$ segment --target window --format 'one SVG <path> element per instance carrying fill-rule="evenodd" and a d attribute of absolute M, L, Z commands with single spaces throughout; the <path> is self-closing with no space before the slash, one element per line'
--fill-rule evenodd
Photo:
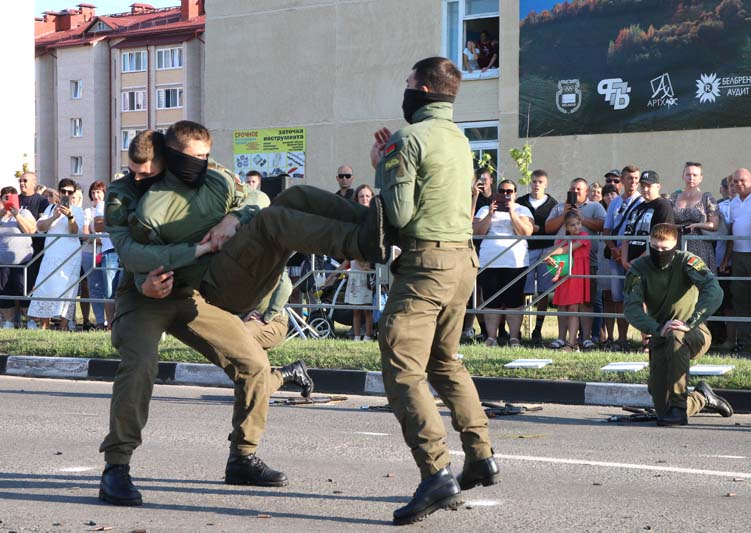
<path fill-rule="evenodd" d="M 168 129 L 168 126 L 163 126 L 161 127 L 156 127 L 155 130 L 156 131 L 165 135 Z"/>
<path fill-rule="evenodd" d="M 183 105 L 183 88 L 171 88 L 169 89 L 157 89 L 157 109 L 181 108 Z"/>
<path fill-rule="evenodd" d="M 89 31 L 92 33 L 100 32 L 105 31 L 111 31 L 111 28 L 103 22 L 102 21 L 98 21 L 95 25 L 91 27 Z"/>
<path fill-rule="evenodd" d="M 123 129 L 122 132 L 122 150 L 126 152 L 129 148 L 130 144 L 136 135 L 137 135 L 144 130 L 132 129 Z"/>
<path fill-rule="evenodd" d="M 82 118 L 71 118 L 71 137 L 82 137 Z"/>
<path fill-rule="evenodd" d="M 71 156 L 71 175 L 83 175 L 83 160 L 82 156 Z"/>
<path fill-rule="evenodd" d="M 183 66 L 182 57 L 182 48 L 170 48 L 166 49 L 160 49 L 156 51 L 157 59 L 157 69 L 167 69 L 180 68 Z"/>
<path fill-rule="evenodd" d="M 70 84 L 71 86 L 71 99 L 80 99 L 82 96 L 82 80 L 71 80 Z"/>
<path fill-rule="evenodd" d="M 126 52 L 122 53 L 122 65 L 121 72 L 130 72 L 145 71 L 147 67 L 147 57 L 145 51 L 139 51 L 137 52 Z"/>
<path fill-rule="evenodd" d="M 122 112 L 144 110 L 146 107 L 146 94 L 145 90 L 137 90 L 133 91 L 122 91 Z"/>
<path fill-rule="evenodd" d="M 475 163 L 475 167 L 477 167 L 477 162 L 484 154 L 490 154 L 490 162 L 494 168 L 498 169 L 499 127 L 497 122 L 473 122 L 471 123 L 459 123 L 457 125 L 464 133 L 468 139 L 472 150 Z"/>
<path fill-rule="evenodd" d="M 444 0 L 443 24 L 444 30 L 443 41 L 444 55 L 452 60 L 462 70 L 464 79 L 475 79 L 499 76 L 499 0 Z M 474 54 L 469 50 L 474 47 Z M 486 67 L 484 73 L 482 67 Z"/>

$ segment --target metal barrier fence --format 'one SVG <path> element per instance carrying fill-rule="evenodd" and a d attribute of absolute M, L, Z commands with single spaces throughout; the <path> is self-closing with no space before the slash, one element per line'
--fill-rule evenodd
<path fill-rule="evenodd" d="M 109 268 L 97 265 L 95 259 L 101 251 L 98 239 L 109 237 L 106 233 L 86 236 L 69 234 L 3 234 L 3 238 L 45 237 L 45 249 L 33 255 L 31 260 L 19 265 L 0 265 L 2 267 L 23 269 L 25 290 L 22 296 L 0 295 L 1 300 L 73 301 L 98 303 L 113 302 L 110 298 L 81 298 L 77 296 L 67 298 L 62 296 L 96 271 L 117 270 L 121 272 L 122 268 Z M 44 251 L 55 242 L 63 238 L 79 240 L 79 246 L 64 259 L 58 268 L 70 261 L 85 249 L 88 244 L 93 244 L 92 264 L 82 265 L 82 271 L 79 277 L 69 283 L 58 297 L 36 297 L 28 285 L 28 268 L 33 261 L 41 261 Z M 553 293 L 558 286 L 572 278 L 600 279 L 623 278 L 624 276 L 599 273 L 593 274 L 564 276 L 548 290 L 535 296 L 520 309 L 505 309 L 499 310 L 487 308 L 486 303 L 478 302 L 476 284 L 467 313 L 480 314 L 567 316 L 586 316 L 608 318 L 616 318 L 624 316 L 617 313 L 573 312 L 563 312 L 556 310 L 538 311 L 534 308 L 541 299 Z M 287 307 L 292 310 L 301 309 L 297 314 L 300 320 L 312 310 L 327 310 L 331 309 L 380 311 L 383 307 L 383 298 L 390 276 L 388 272 L 390 264 L 374 269 L 374 305 L 356 305 L 310 301 L 290 302 Z M 307 282 L 320 289 L 322 275 L 347 272 L 342 270 L 311 268 L 294 282 L 294 288 L 299 289 Z M 685 250 L 688 242 L 697 240 L 726 241 L 751 240 L 751 237 L 686 235 L 681 238 L 681 249 Z M 485 296 L 485 301 L 489 301 L 508 290 L 515 282 L 524 277 L 545 260 L 542 256 L 537 262 L 528 266 L 513 280 L 493 294 Z M 515 242 L 541 240 L 550 241 L 552 236 L 473 236 L 474 240 L 491 239 L 515 240 Z M 612 240 L 623 240 L 623 236 L 573 236 L 559 235 L 552 237 L 559 241 L 578 240 L 584 239 L 596 242 Z M 751 318 L 746 316 L 715 316 L 708 320 L 728 322 L 751 322 Z M 751 277 L 717 276 L 720 281 L 751 281 Z M 629 236 L 629 240 L 648 240 L 649 236 Z M 494 261 L 510 251 L 511 245 L 495 256 Z M 52 273 L 43 279 L 36 279 L 37 286 L 50 278 Z M 316 266 L 316 256 L 310 256 L 311 265 Z M 569 246 L 569 264 L 573 257 Z"/>

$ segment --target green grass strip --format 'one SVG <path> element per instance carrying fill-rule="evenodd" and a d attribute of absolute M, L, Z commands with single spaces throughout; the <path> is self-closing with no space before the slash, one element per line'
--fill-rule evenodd
<path fill-rule="evenodd" d="M 611 362 L 628 361 L 647 361 L 647 354 L 591 351 L 578 353 L 566 353 L 553 350 L 527 348 L 487 347 L 483 345 L 460 346 L 464 363 L 471 374 L 477 376 L 627 383 L 646 383 L 648 374 L 647 369 L 637 372 L 623 373 L 601 372 L 600 368 Z M 119 359 L 119 354 L 111 345 L 109 332 L 70 333 L 51 331 L 0 330 L 0 354 L 62 357 L 103 358 Z M 268 353 L 272 366 L 283 365 L 302 358 L 312 368 L 369 370 L 380 371 L 380 353 L 376 342 L 357 342 L 339 339 L 310 340 L 292 339 Z M 731 389 L 751 389 L 751 360 L 713 353 L 697 359 L 694 363 L 735 365 L 735 369 L 723 376 L 705 378 L 712 386 Z M 167 335 L 160 345 L 160 360 L 165 361 L 206 363 L 206 358 Z M 503 365 L 517 358 L 531 358 L 552 359 L 553 363 L 541 369 L 505 369 Z M 691 384 L 703 378 L 692 377 Z"/>

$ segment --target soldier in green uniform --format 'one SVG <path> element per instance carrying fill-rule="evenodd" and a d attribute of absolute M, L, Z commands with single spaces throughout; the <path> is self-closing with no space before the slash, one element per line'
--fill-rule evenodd
<path fill-rule="evenodd" d="M 276 286 L 289 258 L 294 251 L 381 262 L 385 262 L 381 213 L 314 187 L 300 185 L 288 189 L 275 198 L 270 207 L 260 210 L 247 205 L 242 192 L 228 174 L 208 171 L 206 159 L 211 146 L 210 134 L 205 127 L 191 121 L 180 121 L 169 128 L 166 135 L 167 168 L 171 171 L 144 194 L 129 222 L 131 235 L 139 243 L 159 245 L 200 241 L 199 245 L 210 244 L 212 253 L 201 257 L 192 264 L 175 269 L 175 286 L 196 288 L 212 304 L 234 313 L 245 313 L 259 306 L 260 299 Z M 135 279 L 143 280 L 149 270 L 143 264 Z"/>
<path fill-rule="evenodd" d="M 722 301 L 723 294 L 718 282 L 702 260 L 691 253 L 677 250 L 679 234 L 675 225 L 663 223 L 654 225 L 650 232 L 649 254 L 634 261 L 626 276 L 624 292 L 625 316 L 629 323 L 651 338 L 649 345 L 649 389 L 660 426 L 686 425 L 689 417 L 705 409 L 729 418 L 734 413 L 730 405 L 724 398 L 717 395 L 705 381 L 699 382 L 693 392 L 686 391 L 690 360 L 707 352 L 711 343 L 711 337 L 704 321 L 716 311 Z"/>
<path fill-rule="evenodd" d="M 127 223 L 143 193 L 164 176 L 164 140 L 161 134 L 147 130 L 136 137 L 129 148 L 131 173 L 111 185 L 106 198 L 105 223 L 127 272 L 117 294 L 116 316 L 113 322 L 112 341 L 121 354 L 121 362 L 114 382 L 110 413 L 110 430 L 101 447 L 106 463 L 100 486 L 100 499 L 118 505 L 141 505 L 142 496 L 132 483 L 129 473 L 129 465 L 134 449 L 141 444 L 141 432 L 147 421 L 149 404 L 158 370 L 158 344 L 163 332 L 167 331 L 200 352 L 223 369 L 236 384 L 230 459 L 226 479 L 227 483 L 279 486 L 287 484 L 286 475 L 267 467 L 254 453 L 265 426 L 269 395 L 285 383 L 293 382 L 303 387 L 303 395 L 310 395 L 313 385 L 301 361 L 274 371 L 270 369 L 265 350 L 282 342 L 287 331 L 287 318 L 281 310 L 292 288 L 288 281 L 281 284 L 260 319 L 244 323 L 238 317 L 208 304 L 194 289 L 173 287 L 172 270 L 192 264 L 211 249 L 210 242 L 147 246 L 132 241 Z M 160 264 L 136 288 L 131 271 L 152 267 Z"/>
<path fill-rule="evenodd" d="M 393 520 L 396 525 L 413 523 L 441 508 L 455 508 L 460 501 L 460 491 L 498 482 L 499 472 L 488 436 L 488 422 L 472 379 L 457 355 L 465 309 L 476 277 L 478 262 L 472 243 L 471 211 L 473 174 L 472 154 L 467 139 L 453 122 L 453 104 L 462 75 L 449 59 L 434 57 L 418 61 L 409 75 L 403 103 L 404 118 L 411 124 L 393 134 L 385 128 L 376 132 L 371 156 L 387 222 L 398 234 L 395 238 L 403 253 L 392 264 L 393 277 L 388 300 L 380 320 L 379 340 L 385 389 L 406 441 L 420 470 L 422 480 L 410 503 L 395 511 Z M 428 385 L 432 385 L 451 412 L 453 428 L 459 431 L 465 455 L 464 468 L 458 479 L 452 474 L 445 428 Z"/>

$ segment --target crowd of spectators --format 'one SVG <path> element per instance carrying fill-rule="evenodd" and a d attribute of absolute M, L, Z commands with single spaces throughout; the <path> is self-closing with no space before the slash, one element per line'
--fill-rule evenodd
<path fill-rule="evenodd" d="M 19 188 L 5 187 L 0 192 L 3 202 L 0 214 L 0 286 L 0 309 L 2 313 L 4 330 L 24 326 L 30 329 L 47 329 L 53 326 L 70 331 L 78 329 L 76 321 L 77 299 L 80 293 L 81 329 L 107 328 L 114 315 L 114 304 L 98 302 L 88 305 L 88 299 L 111 300 L 114 296 L 119 263 L 112 244 L 109 239 L 96 236 L 104 232 L 104 195 L 107 187 L 101 180 L 92 184 L 88 192 L 90 206 L 83 210 L 83 192 L 80 185 L 71 179 L 65 178 L 60 180 L 56 189 L 38 184 L 34 172 L 25 172 L 19 178 Z M 93 325 L 89 318 L 92 307 L 96 321 Z"/>

